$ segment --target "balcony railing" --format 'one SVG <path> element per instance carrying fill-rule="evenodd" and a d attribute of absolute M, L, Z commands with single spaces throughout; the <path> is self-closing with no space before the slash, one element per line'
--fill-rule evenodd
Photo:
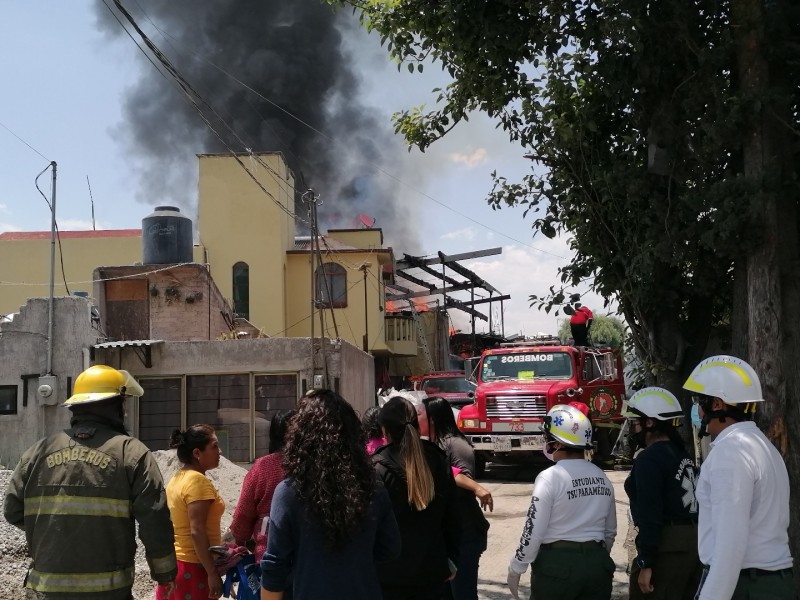
<path fill-rule="evenodd" d="M 385 342 L 390 352 L 397 355 L 414 356 L 417 354 L 417 335 L 414 321 L 412 317 L 400 315 L 389 315 L 385 317 Z"/>

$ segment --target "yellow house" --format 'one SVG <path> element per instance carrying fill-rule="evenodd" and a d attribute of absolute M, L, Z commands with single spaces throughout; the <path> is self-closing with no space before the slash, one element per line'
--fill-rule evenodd
<path fill-rule="evenodd" d="M 340 338 L 368 351 L 378 359 L 417 354 L 417 330 L 411 316 L 385 313 L 385 284 L 394 278 L 394 256 L 391 248 L 384 247 L 381 229 L 334 229 L 316 239 L 296 236 L 297 220 L 306 218 L 295 214 L 295 179 L 280 152 L 254 155 L 199 155 L 197 243 L 193 249 L 194 262 L 208 265 L 213 280 L 235 311 L 270 337 L 308 337 L 312 335 Z M 92 292 L 92 272 L 98 267 L 134 265 L 142 261 L 141 229 L 102 231 L 62 232 L 63 278 L 57 253 L 55 295 L 66 295 L 65 279 L 70 292 Z M 50 232 L 13 232 L 0 235 L 0 314 L 15 313 L 28 298 L 48 295 Z M 312 278 L 316 297 L 312 305 Z"/>

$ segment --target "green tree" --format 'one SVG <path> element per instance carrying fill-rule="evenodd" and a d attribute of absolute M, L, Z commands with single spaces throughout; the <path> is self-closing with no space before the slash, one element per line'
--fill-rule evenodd
<path fill-rule="evenodd" d="M 593 320 L 590 332 L 592 340 L 595 344 L 606 344 L 614 348 L 621 348 L 625 340 L 625 327 L 622 321 L 618 318 L 612 315 L 605 315 L 595 314 Z M 572 338 L 569 322 L 569 319 L 563 319 L 560 324 L 558 336 L 563 343 Z"/>
<path fill-rule="evenodd" d="M 547 298 L 531 298 L 542 309 L 562 304 L 570 290 L 587 281 L 598 294 L 617 301 L 638 354 L 660 384 L 677 391 L 690 370 L 705 355 L 712 330 L 739 355 L 749 359 L 761 375 L 766 401 L 761 424 L 772 423 L 771 435 L 785 455 L 794 484 L 800 483 L 800 348 L 800 283 L 798 143 L 800 136 L 800 4 L 786 0 L 616 0 L 610 3 L 587 0 L 366 0 L 358 4 L 365 27 L 377 31 L 398 65 L 413 71 L 432 59 L 444 68 L 453 81 L 439 91 L 436 106 L 410 109 L 395 115 L 395 128 L 409 143 L 424 150 L 476 110 L 488 114 L 515 141 L 527 148 L 537 167 L 521 181 L 510 181 L 496 173 L 491 207 L 520 207 L 533 217 L 533 229 L 547 236 L 568 235 L 575 258 L 561 269 L 561 282 Z M 792 530 L 800 532 L 800 495 L 793 496 Z M 796 555 L 800 549 L 800 536 L 794 536 Z"/>

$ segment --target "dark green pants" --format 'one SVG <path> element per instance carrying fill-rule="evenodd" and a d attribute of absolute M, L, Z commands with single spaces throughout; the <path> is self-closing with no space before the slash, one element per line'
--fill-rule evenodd
<path fill-rule="evenodd" d="M 697 526 L 690 524 L 668 525 L 662 528 L 659 549 L 653 569 L 651 582 L 655 590 L 649 594 L 643 594 L 638 586 L 639 569 L 634 566 L 631 570 L 629 588 L 631 600 L 692 600 L 695 596 L 699 582 L 701 570 L 697 549 Z"/>
<path fill-rule="evenodd" d="M 774 572 L 768 572 L 757 569 L 743 569 L 740 574 L 731 600 L 796 600 L 798 596 L 791 568 Z"/>
<path fill-rule="evenodd" d="M 537 600 L 609 600 L 611 596 L 613 575 L 616 567 L 614 561 L 610 558 L 608 550 L 599 544 L 592 542 L 582 543 L 556 542 L 552 545 L 543 545 L 533 565 L 532 576 L 531 598 Z"/>

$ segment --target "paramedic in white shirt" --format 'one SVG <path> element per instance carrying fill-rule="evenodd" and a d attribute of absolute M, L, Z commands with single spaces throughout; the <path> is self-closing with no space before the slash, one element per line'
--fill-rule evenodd
<path fill-rule="evenodd" d="M 750 365 L 741 359 L 729 356 L 714 356 L 701 361 L 683 386 L 694 394 L 702 420 L 700 434 L 712 436 L 711 450 L 701 468 L 696 490 L 699 507 L 698 546 L 700 559 L 704 566 L 703 577 L 696 598 L 700 600 L 732 600 L 757 597 L 778 600 L 798 598 L 792 572 L 792 560 L 788 543 L 790 487 L 786 467 L 778 451 L 751 420 L 759 402 L 763 401 L 759 378 Z"/>
<path fill-rule="evenodd" d="M 616 513 L 613 487 L 602 470 L 584 458 L 584 450 L 591 448 L 592 428 L 590 420 L 581 410 L 569 405 L 554 405 L 546 415 L 544 425 L 545 445 L 544 454 L 557 463 L 540 473 L 535 480 L 532 497 L 519 545 L 510 563 L 507 582 L 513 598 L 518 599 L 518 587 L 521 576 L 532 563 L 532 598 L 539 600 L 609 600 L 615 565 L 609 554 L 616 535 Z"/>

